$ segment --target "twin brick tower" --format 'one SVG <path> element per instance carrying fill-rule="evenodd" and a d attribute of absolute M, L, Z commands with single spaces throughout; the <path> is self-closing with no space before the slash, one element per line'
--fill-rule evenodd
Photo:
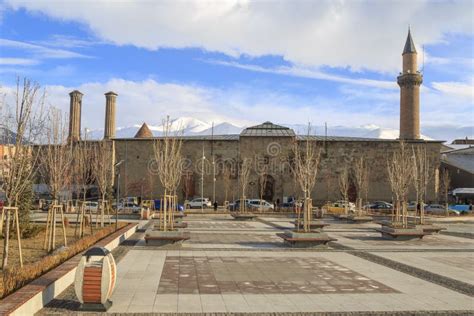
<path fill-rule="evenodd" d="M 400 87 L 400 131 L 399 138 L 403 140 L 415 140 L 420 139 L 420 86 L 422 83 L 422 74 L 418 71 L 417 64 L 417 52 L 409 29 L 408 34 L 402 55 L 403 61 L 402 71 L 397 79 L 398 84 Z M 69 141 L 75 141 L 80 140 L 81 122 L 82 92 L 75 90 L 70 93 L 70 110 L 69 133 Z M 106 101 L 104 139 L 114 139 L 116 127 L 115 121 L 116 113 L 116 100 L 117 94 L 113 92 L 106 92 Z"/>

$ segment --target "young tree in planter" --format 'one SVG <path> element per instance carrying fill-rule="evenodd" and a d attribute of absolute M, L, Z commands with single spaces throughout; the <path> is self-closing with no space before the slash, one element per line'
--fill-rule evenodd
<path fill-rule="evenodd" d="M 451 180 L 448 169 L 444 169 L 441 175 L 441 184 L 442 190 L 441 190 L 445 204 L 445 212 L 446 216 L 449 216 L 449 210 L 448 195 L 451 182 Z"/>
<path fill-rule="evenodd" d="M 311 193 L 316 183 L 317 174 L 320 160 L 321 148 L 317 147 L 315 142 L 310 140 L 310 126 L 308 126 L 308 133 L 305 142 L 300 146 L 296 140 L 293 149 L 294 159 L 293 172 L 302 192 L 304 197 L 303 220 L 303 232 L 310 232 L 310 227 L 312 219 L 312 204 Z"/>
<path fill-rule="evenodd" d="M 87 190 L 94 178 L 93 173 L 93 167 L 94 163 L 93 156 L 93 148 L 90 142 L 86 140 L 82 140 L 75 145 L 74 150 L 73 171 L 75 182 L 75 186 L 77 190 L 78 199 L 81 199 L 80 206 L 78 210 L 77 215 L 75 234 L 78 233 L 79 238 L 83 237 L 86 223 L 86 215 L 87 217 L 85 206 Z M 89 223 L 92 223 L 92 216 L 89 210 Z M 91 235 L 92 233 L 92 225 L 90 225 Z M 77 233 L 77 228 L 79 229 Z"/>
<path fill-rule="evenodd" d="M 259 211 L 263 213 L 263 196 L 265 193 L 265 191 L 268 179 L 268 166 L 269 160 L 268 162 L 269 157 L 263 157 L 263 159 L 258 159 L 258 163 L 255 164 L 255 170 L 258 176 L 259 194 L 260 202 Z"/>
<path fill-rule="evenodd" d="M 28 220 L 29 209 L 24 209 L 23 205 L 27 207 L 28 203 L 24 203 L 24 198 L 32 189 L 32 181 L 35 175 L 35 171 L 38 161 L 38 151 L 32 149 L 30 145 L 37 142 L 43 133 L 45 120 L 45 94 L 40 92 L 40 86 L 25 78 L 22 82 L 18 79 L 13 95 L 13 106 L 6 102 L 6 98 L 2 99 L 0 106 L 2 120 L 0 127 L 2 140 L 5 145 L 5 157 L 0 157 L 0 189 L 5 195 L 5 206 L 14 208 L 18 207 L 21 214 L 16 218 Z M 0 223 L 0 234 L 3 232 L 4 238 L 2 269 L 6 269 L 8 265 L 10 232 L 11 212 L 4 210 L 4 220 L 5 226 L 3 230 L 3 219 Z M 21 235 L 19 226 L 23 223 L 17 223 L 17 235 L 20 254 L 20 265 L 24 266 L 21 259 Z"/>
<path fill-rule="evenodd" d="M 106 199 L 108 194 L 111 190 L 113 183 L 113 168 L 112 164 L 113 158 L 113 153 L 112 142 L 105 140 L 103 140 L 94 144 L 93 155 L 93 177 L 98 188 L 101 199 L 101 203 L 99 203 L 100 213 L 100 226 L 104 228 L 105 220 L 105 212 L 107 211 L 109 218 L 109 224 L 111 220 L 108 203 Z M 97 216 L 96 218 L 96 228 L 98 225 Z"/>
<path fill-rule="evenodd" d="M 416 194 L 416 201 L 417 205 L 415 207 L 417 213 L 419 207 L 420 224 L 424 224 L 424 201 L 427 190 L 427 188 L 431 178 L 431 172 L 432 168 L 428 157 L 427 152 L 426 146 L 419 146 L 415 148 L 412 148 L 413 156 L 413 181 Z M 416 215 L 415 220 L 416 222 Z"/>
<path fill-rule="evenodd" d="M 349 167 L 345 164 L 339 175 L 339 188 L 341 196 L 345 202 L 344 207 L 344 212 L 347 216 L 348 212 L 349 194 Z"/>
<path fill-rule="evenodd" d="M 240 165 L 239 179 L 239 183 L 241 195 L 240 201 L 239 212 L 246 213 L 247 211 L 247 206 L 245 202 L 246 198 L 247 190 L 249 182 L 249 179 L 252 163 L 250 159 L 246 159 L 244 158 Z"/>
<path fill-rule="evenodd" d="M 182 174 L 182 157 L 181 153 L 182 145 L 182 136 L 183 132 L 181 128 L 177 130 L 174 135 L 171 135 L 171 123 L 168 116 L 163 125 L 163 136 L 161 140 L 159 139 L 154 142 L 154 150 L 155 160 L 157 164 L 157 170 L 161 184 L 164 189 L 164 193 L 161 205 L 162 210 L 160 212 L 160 230 L 165 231 L 174 230 L 174 212 L 176 211 L 177 201 L 176 194 Z"/>
<path fill-rule="evenodd" d="M 368 167 L 366 158 L 362 155 L 354 160 L 353 169 L 354 178 L 357 191 L 357 211 L 359 215 L 362 215 L 363 209 L 363 197 L 366 193 L 368 189 Z"/>
<path fill-rule="evenodd" d="M 227 202 L 228 202 L 228 194 L 230 190 L 231 181 L 232 173 L 231 166 L 226 163 L 224 166 L 222 174 L 224 187 L 224 193 L 225 199 L 224 203 Z"/>
<path fill-rule="evenodd" d="M 411 184 L 414 171 L 413 159 L 410 150 L 407 149 L 406 143 L 400 140 L 399 149 L 394 151 L 391 158 L 387 162 L 389 181 L 396 200 L 395 209 L 395 226 L 407 227 L 407 197 L 410 185 Z"/>
<path fill-rule="evenodd" d="M 64 224 L 64 212 L 62 205 L 58 204 L 60 201 L 60 193 L 65 190 L 72 174 L 72 170 L 71 166 L 73 157 L 72 154 L 72 146 L 67 144 L 67 120 L 60 110 L 54 108 L 49 110 L 47 133 L 46 131 L 47 144 L 40 147 L 40 172 L 44 181 L 47 185 L 53 201 L 48 211 L 46 232 L 45 236 L 44 247 L 48 252 L 55 248 L 56 236 L 56 224 L 58 212 L 61 216 L 61 220 L 63 233 L 64 245 L 67 246 L 66 230 Z"/>

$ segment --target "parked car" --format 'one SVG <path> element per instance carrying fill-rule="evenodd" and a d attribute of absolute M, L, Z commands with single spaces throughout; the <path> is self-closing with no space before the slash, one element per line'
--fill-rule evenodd
<path fill-rule="evenodd" d="M 153 201 L 154 203 L 154 209 L 156 210 L 160 210 L 161 208 L 161 200 L 159 199 Z M 184 206 L 181 204 L 177 204 L 176 209 L 178 211 L 184 211 Z"/>
<path fill-rule="evenodd" d="M 425 207 L 425 212 L 429 214 L 440 215 L 445 215 L 446 213 L 445 206 L 440 204 L 431 204 Z M 449 216 L 450 215 L 460 215 L 461 213 L 461 211 L 453 209 L 450 207 L 448 207 Z"/>
<path fill-rule="evenodd" d="M 98 202 L 94 201 L 86 201 L 84 204 L 84 209 L 86 212 L 90 212 L 95 213 L 98 211 Z"/>
<path fill-rule="evenodd" d="M 249 208 L 253 210 L 274 211 L 274 205 L 264 200 L 256 199 L 252 199 L 248 201 Z"/>
<path fill-rule="evenodd" d="M 141 210 L 141 206 L 138 205 L 132 202 L 124 202 L 119 204 L 118 209 L 119 212 L 126 212 L 139 213 Z"/>
<path fill-rule="evenodd" d="M 41 209 L 42 211 L 47 212 L 49 209 L 52 203 L 52 200 L 46 200 L 42 202 Z"/>
<path fill-rule="evenodd" d="M 141 206 L 145 208 L 147 208 L 151 210 L 154 210 L 155 208 L 155 204 L 154 200 L 142 200 Z"/>
<path fill-rule="evenodd" d="M 233 212 L 236 211 L 240 210 L 240 206 L 241 200 L 235 200 L 235 201 L 229 204 L 228 207 L 229 211 Z M 244 200 L 248 207 L 248 205 L 249 199 L 246 199 Z"/>
<path fill-rule="evenodd" d="M 187 203 L 186 208 L 192 209 L 193 208 L 200 208 L 202 207 L 207 208 L 211 208 L 212 207 L 212 203 L 210 202 L 209 198 L 195 198 Z"/>
<path fill-rule="evenodd" d="M 368 204 L 365 206 L 363 207 L 369 210 L 376 210 L 382 212 L 391 212 L 393 209 L 393 205 L 390 203 L 383 201 L 375 201 L 375 202 Z"/>
<path fill-rule="evenodd" d="M 407 210 L 410 211 L 416 211 L 417 209 L 417 202 L 413 202 L 413 201 L 407 204 Z"/>
<path fill-rule="evenodd" d="M 340 214 L 344 213 L 346 208 L 350 214 L 355 212 L 355 204 L 351 202 L 343 201 L 345 200 L 341 200 L 333 203 L 329 202 L 326 203 L 322 208 L 323 211 L 328 212 L 335 214 Z"/>

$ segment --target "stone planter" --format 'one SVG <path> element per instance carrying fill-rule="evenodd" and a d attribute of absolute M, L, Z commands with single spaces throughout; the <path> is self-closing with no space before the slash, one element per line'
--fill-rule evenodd
<path fill-rule="evenodd" d="M 312 220 L 310 224 L 310 229 L 312 230 L 321 229 L 327 226 L 329 226 L 329 224 L 322 222 L 324 221 L 315 220 L 317 221 Z M 299 227 L 303 227 L 303 221 L 298 219 L 292 222 L 291 223 L 295 225 L 295 228 Z"/>
<path fill-rule="evenodd" d="M 232 212 L 231 215 L 235 220 L 244 221 L 250 220 L 249 221 L 253 220 L 258 217 L 257 215 L 252 213 L 248 213 Z"/>
<path fill-rule="evenodd" d="M 373 217 L 366 215 L 351 215 L 347 217 L 348 220 L 353 223 L 367 223 L 373 221 Z"/>
<path fill-rule="evenodd" d="M 444 227 L 439 226 L 431 224 L 416 224 L 415 227 L 423 230 L 424 233 L 431 234 L 437 234 L 442 230 L 446 230 L 446 228 Z"/>
<path fill-rule="evenodd" d="M 164 246 L 172 244 L 180 244 L 184 241 L 190 239 L 190 233 L 188 232 L 178 230 L 170 231 L 161 231 L 152 229 L 148 229 L 145 233 L 145 238 L 146 245 L 153 246 Z"/>
<path fill-rule="evenodd" d="M 375 229 L 382 234 L 382 237 L 386 239 L 403 240 L 421 239 L 428 234 L 423 231 L 423 229 L 414 227 L 403 228 L 388 226 L 383 226 L 379 229 Z"/>
<path fill-rule="evenodd" d="M 322 232 L 318 230 L 312 230 L 314 231 L 306 232 L 286 231 L 282 233 L 275 234 L 279 237 L 283 239 L 285 243 L 295 248 L 317 248 L 326 247 L 327 243 L 331 241 L 336 241 L 336 239 L 330 238 L 327 234 Z"/>
<path fill-rule="evenodd" d="M 350 215 L 348 214 L 332 214 L 333 218 L 340 220 L 347 220 Z"/>

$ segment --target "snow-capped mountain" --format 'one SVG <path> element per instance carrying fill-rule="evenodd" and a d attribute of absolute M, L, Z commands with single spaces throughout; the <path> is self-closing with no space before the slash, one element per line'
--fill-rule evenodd
<path fill-rule="evenodd" d="M 400 132 L 396 129 L 386 128 L 373 124 L 358 126 L 333 126 L 329 125 L 327 128 L 327 135 L 332 136 L 343 136 L 387 139 L 397 139 Z M 456 138 L 472 137 L 473 131 L 473 127 L 465 127 L 442 126 L 438 127 L 427 127 L 422 130 L 422 139 L 437 139 L 450 141 Z M 212 123 L 189 117 L 181 117 L 176 119 L 171 119 L 171 130 L 176 131 L 183 128 L 184 135 L 190 136 L 195 135 L 212 135 Z M 224 122 L 214 125 L 214 135 L 238 134 L 247 126 L 240 126 L 227 122 Z M 119 127 L 116 132 L 116 137 L 121 138 L 129 138 L 134 136 L 143 123 L 124 127 Z M 294 124 L 276 123 L 291 128 L 298 134 L 307 134 L 307 125 L 303 124 Z M 153 124 L 148 124 L 148 126 L 155 136 L 161 136 L 163 129 L 163 122 L 157 122 Z M 317 125 L 311 127 L 311 134 L 321 135 L 325 135 L 325 126 Z M 99 139 L 103 138 L 103 129 L 89 131 L 88 138 Z M 258 121 L 255 125 L 259 124 Z"/>

